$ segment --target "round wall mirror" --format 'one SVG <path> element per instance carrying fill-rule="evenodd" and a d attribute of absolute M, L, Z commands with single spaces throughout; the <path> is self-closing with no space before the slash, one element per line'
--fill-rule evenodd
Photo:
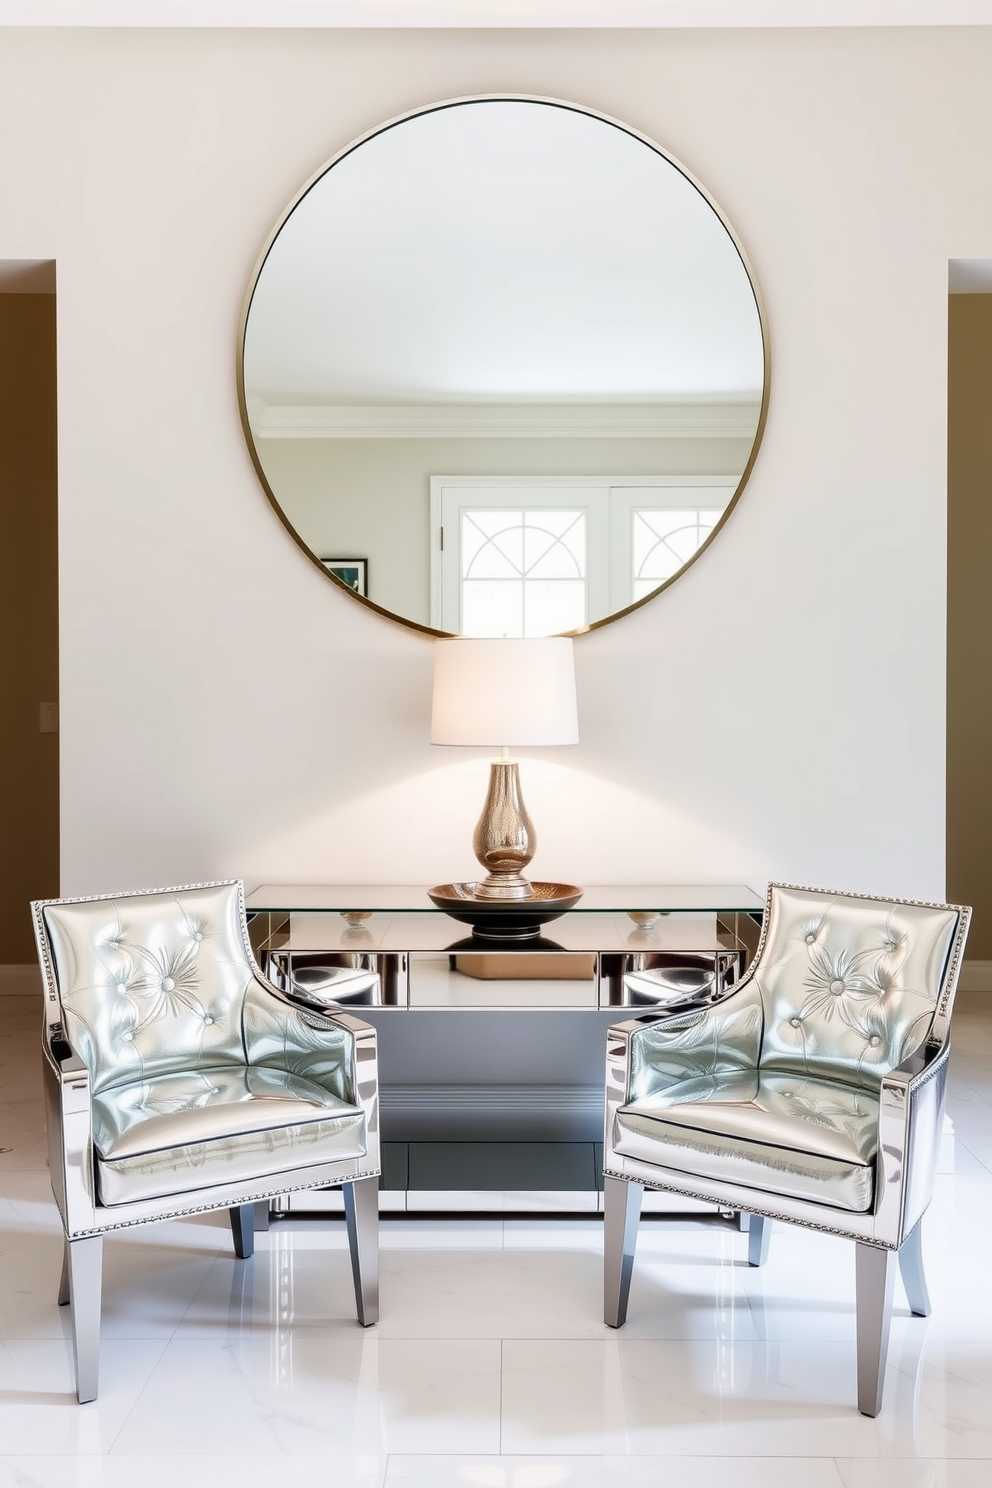
<path fill-rule="evenodd" d="M 344 149 L 305 185 L 269 236 L 246 294 L 238 348 L 239 397 L 246 437 L 262 485 L 287 528 L 315 563 L 362 602 L 407 625 L 440 634 L 535 636 L 581 632 L 644 603 L 684 572 L 715 537 L 743 488 L 757 453 L 768 395 L 767 342 L 757 288 L 735 234 L 702 187 L 660 147 L 618 122 L 573 104 L 502 95 L 450 101 L 393 120 Z"/>

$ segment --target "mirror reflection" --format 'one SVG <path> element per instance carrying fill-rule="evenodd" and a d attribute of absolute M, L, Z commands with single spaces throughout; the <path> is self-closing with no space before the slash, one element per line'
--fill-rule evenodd
<path fill-rule="evenodd" d="M 754 462 L 766 398 L 766 354 L 757 296 L 736 238 L 701 188 L 659 148 L 619 124 L 575 106 L 524 98 L 478 98 L 440 105 L 396 120 L 349 147 L 309 182 L 271 236 L 249 288 L 241 333 L 239 391 L 249 448 L 266 491 L 300 544 L 357 598 L 419 628 L 471 635 L 549 635 L 597 625 L 655 593 L 693 561 L 720 525 Z"/>

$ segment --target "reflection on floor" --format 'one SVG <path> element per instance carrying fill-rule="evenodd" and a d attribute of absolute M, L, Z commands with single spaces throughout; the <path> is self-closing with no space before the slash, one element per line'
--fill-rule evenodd
<path fill-rule="evenodd" d="M 642 1226 L 627 1328 L 615 1335 L 601 1323 L 601 1227 L 596 1219 L 398 1219 L 383 1221 L 382 1322 L 366 1334 L 355 1324 L 343 1226 L 335 1220 L 281 1222 L 260 1238 L 254 1261 L 235 1263 L 226 1222 L 217 1216 L 148 1228 L 107 1241 L 101 1399 L 79 1408 L 72 1394 L 65 1311 L 55 1305 L 61 1245 L 45 1167 L 37 1060 L 38 1006 L 25 998 L 0 1000 L 0 1488 L 143 1488 L 270 1485 L 276 1473 L 329 1488 L 652 1488 L 666 1482 L 686 1488 L 965 1488 L 987 1488 L 992 1470 L 992 993 L 958 999 L 950 1106 L 955 1128 L 954 1171 L 942 1174 L 924 1234 L 933 1318 L 912 1320 L 898 1289 L 884 1413 L 872 1422 L 855 1411 L 853 1246 L 783 1226 L 776 1227 L 769 1264 L 758 1273 L 744 1265 L 745 1238 L 725 1227 L 650 1220 Z"/>

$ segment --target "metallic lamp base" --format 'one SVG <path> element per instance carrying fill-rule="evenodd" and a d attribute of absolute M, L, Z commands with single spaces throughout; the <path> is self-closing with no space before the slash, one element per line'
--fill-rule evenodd
<path fill-rule="evenodd" d="M 488 793 L 473 839 L 473 849 L 487 877 L 474 886 L 476 898 L 508 901 L 531 899 L 535 891 L 523 872 L 532 859 L 536 846 L 536 834 L 522 798 L 518 766 L 515 761 L 502 759 L 491 763 Z"/>

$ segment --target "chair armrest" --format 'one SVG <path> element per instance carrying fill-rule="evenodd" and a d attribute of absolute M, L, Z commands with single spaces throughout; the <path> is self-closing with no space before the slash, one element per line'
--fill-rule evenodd
<path fill-rule="evenodd" d="M 681 997 L 670 998 L 662 1005 L 611 1025 L 608 1031 L 608 1041 L 616 1035 L 618 1042 L 628 1049 L 630 1039 L 649 1028 L 659 1024 L 680 1023 L 695 1012 L 706 1014 L 746 991 L 751 982 L 750 970 L 747 975 L 731 986 L 700 995 L 694 992 Z"/>
<path fill-rule="evenodd" d="M 946 1060 L 949 1056 L 950 1046 L 948 1040 L 940 1041 L 929 1041 L 900 1064 L 883 1076 L 882 1081 L 883 1086 L 908 1088 L 925 1077 L 929 1078 L 935 1063 L 942 1058 Z"/>
<path fill-rule="evenodd" d="M 630 1097 L 631 1051 L 633 1039 L 647 1028 L 672 1021 L 685 1015 L 687 1010 L 684 1002 L 676 1008 L 670 1003 L 661 1008 L 611 1025 L 607 1032 L 606 1077 L 606 1116 L 607 1148 L 612 1127 L 612 1110 L 628 1101 Z"/>
<path fill-rule="evenodd" d="M 43 1056 L 62 1088 L 63 1098 L 71 1092 L 77 1099 L 70 1098 L 70 1103 L 75 1106 L 83 1103 L 88 1107 L 90 1099 L 90 1077 L 88 1067 L 72 1047 L 61 1024 L 56 1024 L 47 1030 L 43 1043 Z"/>
<path fill-rule="evenodd" d="M 650 1011 L 636 1017 L 623 1020 L 611 1025 L 607 1032 L 607 1086 L 622 1089 L 624 1102 L 628 1098 L 631 1044 L 634 1037 L 649 1026 L 668 1021 L 686 1012 L 683 1004 L 676 1011 L 670 1003 L 662 1009 Z"/>
<path fill-rule="evenodd" d="M 612 1091 L 616 1099 L 615 1103 L 623 1105 L 629 1098 L 632 1039 L 649 1026 L 669 1021 L 685 1012 L 684 1006 L 680 1007 L 677 1014 L 669 1003 L 665 1008 L 612 1024 L 607 1031 L 607 1064 L 606 1083 L 608 1104 Z M 609 1116 L 607 1122 L 609 1128 Z"/>
<path fill-rule="evenodd" d="M 877 1206 L 877 1232 L 897 1246 L 912 1231 L 932 1198 L 942 1130 L 950 1046 L 948 1040 L 929 1043 L 883 1077 L 880 1088 L 878 1140 Z"/>
<path fill-rule="evenodd" d="M 700 1010 L 715 1006 L 740 992 L 752 979 L 753 965 L 740 980 L 726 985 L 714 985 L 708 990 L 693 989 L 664 996 L 656 1004 L 652 1004 L 651 1011 L 657 1010 L 663 1016 L 674 1010 L 679 1013 L 695 1009 Z M 624 974 L 624 982 L 631 981 L 636 983 L 639 977 L 646 981 L 651 976 L 649 972 L 641 973 L 629 972 Z"/>
<path fill-rule="evenodd" d="M 621 1106 L 687 1079 L 719 1080 L 723 1075 L 757 1068 L 762 1020 L 760 994 L 748 976 L 721 992 L 670 1004 L 637 1018 L 616 1023 L 609 1028 L 607 1039 L 604 1144 L 604 1164 L 609 1172 L 614 1166 L 613 1137 L 616 1113 Z"/>
<path fill-rule="evenodd" d="M 348 1013 L 339 1013 L 331 1020 L 352 1033 L 354 1041 L 354 1103 L 362 1107 L 366 1113 L 370 1156 L 378 1168 L 379 1164 L 377 1034 L 374 1026 Z"/>
<path fill-rule="evenodd" d="M 333 1005 L 317 1006 L 311 998 L 299 999 L 256 976 L 245 992 L 243 1038 L 248 1063 L 285 1069 L 312 1080 L 348 1103 L 359 1105 L 367 1103 L 371 1074 L 374 1081 L 377 1060 L 375 1027 Z"/>
<path fill-rule="evenodd" d="M 614 1123 L 617 1110 L 628 1102 L 630 1077 L 630 1049 L 631 1039 L 642 1026 L 655 1021 L 655 1014 L 642 1018 L 625 1020 L 609 1027 L 607 1034 L 605 1090 L 604 1164 L 608 1171 L 611 1166 Z"/>
<path fill-rule="evenodd" d="M 718 995 L 686 1000 L 652 1012 L 647 1018 L 616 1025 L 619 1039 L 626 1045 L 628 1069 L 625 1079 L 629 1099 L 641 1099 L 684 1080 L 714 1080 L 755 1070 L 758 1064 L 763 1016 L 758 987 L 747 978 Z"/>
<path fill-rule="evenodd" d="M 45 1100 L 48 1162 L 52 1187 L 67 1233 L 74 1234 L 92 1227 L 95 1222 L 96 1195 L 93 1162 L 93 1134 L 90 1073 L 84 1062 L 70 1046 L 61 1027 L 57 1026 L 48 1031 L 43 1042 L 43 1087 Z"/>
<path fill-rule="evenodd" d="M 329 1025 L 345 1028 L 356 1034 L 361 1030 L 375 1031 L 372 1026 L 343 1009 L 334 1001 L 324 1001 L 309 993 L 301 993 L 279 988 L 262 976 L 257 976 L 254 982 L 264 995 L 283 1006 L 325 1021 Z M 371 981 L 377 979 L 375 974 L 370 974 Z"/>
<path fill-rule="evenodd" d="M 614 1117 L 619 1107 L 692 1073 L 689 1062 L 693 1057 L 692 1049 L 704 1050 L 704 1060 L 711 1067 L 728 1004 L 748 987 L 749 979 L 745 978 L 733 988 L 716 995 L 669 1004 L 638 1017 L 617 1022 L 608 1028 L 606 1057 L 604 1154 L 611 1154 Z M 757 1038 L 760 1031 L 760 1014 L 752 1006 L 752 999 L 745 997 L 741 1005 L 746 1018 L 755 1025 L 752 1065 L 757 1063 Z M 658 1040 L 660 1057 L 657 1065 L 652 1064 L 650 1049 L 644 1058 L 637 1044 L 652 1037 Z M 665 1068 L 681 1061 L 682 1069 Z"/>

